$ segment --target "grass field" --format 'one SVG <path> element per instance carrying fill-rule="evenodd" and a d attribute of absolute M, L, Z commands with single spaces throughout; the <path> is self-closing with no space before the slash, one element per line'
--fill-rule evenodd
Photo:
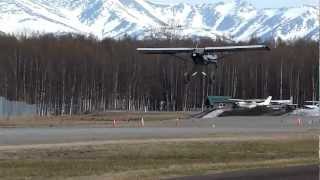
<path fill-rule="evenodd" d="M 200 174 L 212 173 L 224 171 L 265 167 L 278 167 L 294 165 L 310 164 L 314 164 L 318 163 L 317 155 L 317 140 L 310 138 L 305 139 L 269 140 L 260 141 L 252 140 L 237 142 L 212 142 L 208 141 L 190 142 L 179 141 L 175 142 L 170 141 L 129 143 L 75 147 L 64 147 L 45 149 L 30 149 L 10 151 L 0 151 L 0 179 L 14 180 L 19 179 L 89 179 L 97 180 L 100 179 L 156 179 L 170 177 Z"/>
<path fill-rule="evenodd" d="M 114 119 L 120 122 L 126 122 L 130 121 L 131 122 L 140 121 L 141 117 L 143 117 L 145 121 L 157 121 L 170 120 L 180 118 L 185 118 L 191 115 L 191 113 L 185 112 L 146 112 L 148 113 L 142 112 L 104 112 L 106 113 L 93 114 L 73 116 L 60 116 L 38 117 L 39 116 L 31 117 L 22 117 L 0 118 L 0 127 L 46 127 L 67 126 L 71 126 L 78 125 L 76 126 L 87 125 L 97 125 L 101 126 L 105 125 L 107 126 L 111 124 Z"/>

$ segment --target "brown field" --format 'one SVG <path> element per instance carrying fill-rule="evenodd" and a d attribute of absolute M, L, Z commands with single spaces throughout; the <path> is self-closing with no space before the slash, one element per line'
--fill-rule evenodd
<path fill-rule="evenodd" d="M 79 126 L 83 125 L 88 126 L 97 126 L 101 127 L 106 126 L 110 126 L 115 119 L 118 123 L 125 122 L 125 123 L 130 122 L 132 123 L 140 121 L 141 117 L 143 117 L 145 121 L 159 121 L 170 120 L 180 118 L 185 118 L 191 115 L 191 113 L 185 112 L 150 112 L 146 113 L 142 112 L 105 112 L 107 113 L 91 114 L 87 115 L 69 116 L 61 116 L 55 117 L 57 116 L 41 117 L 37 116 L 29 117 L 22 117 L 0 118 L 0 127 L 46 127 L 69 126 L 75 126 L 75 125 Z"/>
<path fill-rule="evenodd" d="M 306 138 L 300 139 L 290 138 L 278 140 L 254 140 L 223 142 L 216 142 L 213 137 L 211 142 L 209 138 L 201 140 L 193 141 L 176 140 L 146 141 L 141 140 L 135 143 L 132 141 L 106 144 L 90 144 L 78 146 L 47 146 L 35 148 L 30 147 L 23 149 L 4 149 L 0 150 L 0 179 L 14 180 L 19 179 L 90 179 L 98 180 L 109 179 L 156 179 L 169 177 L 213 173 L 236 170 L 260 168 L 293 166 L 298 165 L 315 164 L 318 162 L 317 155 L 317 141 L 313 138 Z"/>

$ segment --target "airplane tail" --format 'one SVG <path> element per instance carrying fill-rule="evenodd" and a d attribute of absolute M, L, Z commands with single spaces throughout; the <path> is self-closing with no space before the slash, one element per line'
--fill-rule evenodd
<path fill-rule="evenodd" d="M 290 105 L 294 104 L 293 103 L 293 96 L 291 96 L 290 99 Z"/>
<path fill-rule="evenodd" d="M 272 98 L 272 96 L 269 96 L 265 101 L 260 104 L 260 105 L 265 106 L 270 105 Z"/>

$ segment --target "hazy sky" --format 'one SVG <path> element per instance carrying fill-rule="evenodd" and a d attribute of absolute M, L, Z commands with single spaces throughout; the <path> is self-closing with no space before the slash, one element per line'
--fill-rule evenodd
<path fill-rule="evenodd" d="M 271 8 L 288 7 L 299 6 L 305 4 L 310 4 L 317 5 L 319 4 L 319 0 L 247 0 L 247 1 L 252 3 L 255 6 L 259 8 Z M 149 1 L 159 2 L 176 3 L 183 2 L 187 2 L 193 4 L 195 4 L 199 2 L 215 2 L 226 1 L 224 0 L 151 0 Z M 227 1 L 229 0 L 225 0 Z"/>

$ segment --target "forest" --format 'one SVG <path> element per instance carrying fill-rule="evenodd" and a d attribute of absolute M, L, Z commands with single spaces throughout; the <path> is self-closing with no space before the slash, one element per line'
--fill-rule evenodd
<path fill-rule="evenodd" d="M 215 40 L 203 38 L 199 41 L 198 47 L 211 46 L 260 44 L 265 42 L 272 50 L 268 52 L 244 52 L 228 55 L 219 61 L 217 70 L 212 66 L 207 66 L 206 71 L 214 80 L 204 76 L 195 76 L 190 83 L 186 83 L 185 73 L 192 69 L 192 61 L 186 63 L 174 57 L 165 55 L 143 55 L 135 51 L 137 47 L 196 47 L 196 42 L 191 39 L 155 39 L 139 40 L 128 38 L 99 40 L 93 37 L 74 34 L 47 34 L 27 36 L 17 36 L 5 34 L 0 34 L 0 95 L 10 100 L 21 101 L 36 105 L 38 114 L 43 116 L 50 115 L 71 115 L 114 110 L 135 111 L 185 111 L 202 110 L 207 95 L 226 96 L 231 96 L 235 98 L 264 98 L 270 95 L 275 99 L 288 99 L 293 95 L 295 103 L 301 104 L 306 100 L 314 100 L 318 98 L 318 42 L 300 39 L 288 42 L 279 40 L 275 41 L 264 42 L 254 38 L 248 42 L 231 43 L 221 40 Z"/>

